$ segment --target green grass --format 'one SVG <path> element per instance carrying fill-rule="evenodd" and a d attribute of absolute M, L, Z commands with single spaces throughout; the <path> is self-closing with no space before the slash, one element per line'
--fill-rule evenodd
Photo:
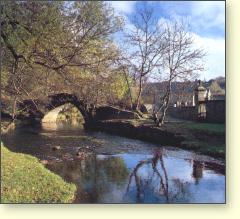
<path fill-rule="evenodd" d="M 182 126 L 186 128 L 196 130 L 208 132 L 220 133 L 224 134 L 225 132 L 225 124 L 208 123 L 204 123 L 188 122 L 184 122 L 186 123 L 181 123 L 181 127 Z"/>
<path fill-rule="evenodd" d="M 2 179 L 1 188 L 1 199 L 2 203 L 71 203 L 74 199 L 76 188 L 74 184 L 67 183 L 59 176 L 46 169 L 38 160 L 38 159 L 29 155 L 11 152 L 1 144 L 1 181 Z"/>
<path fill-rule="evenodd" d="M 201 141 L 199 141 L 195 139 L 191 140 L 187 140 L 183 142 L 184 147 L 191 150 L 200 152 L 204 154 L 209 155 L 214 157 L 223 158 L 225 157 L 225 144 L 220 142 L 218 143 L 212 143 Z"/>
<path fill-rule="evenodd" d="M 204 154 L 211 155 L 211 156 L 224 158 L 225 156 L 225 124 L 207 123 L 186 122 L 179 124 L 179 128 L 182 128 L 182 131 L 186 130 L 190 133 L 185 137 L 185 142 L 182 144 L 186 145 L 186 148 L 203 153 Z"/>

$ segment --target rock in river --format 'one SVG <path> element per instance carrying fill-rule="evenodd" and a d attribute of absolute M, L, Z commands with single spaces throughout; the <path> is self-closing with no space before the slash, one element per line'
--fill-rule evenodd
<path fill-rule="evenodd" d="M 57 151 L 55 150 L 60 150 L 62 148 L 59 146 L 54 146 L 53 145 L 52 150 Z"/>

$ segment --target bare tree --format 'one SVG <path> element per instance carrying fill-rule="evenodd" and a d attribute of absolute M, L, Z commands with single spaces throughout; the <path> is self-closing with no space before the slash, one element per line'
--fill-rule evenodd
<path fill-rule="evenodd" d="M 164 94 L 162 96 L 159 106 L 155 109 L 153 117 L 157 125 L 159 126 L 163 124 L 169 104 L 172 91 L 172 82 L 177 80 L 179 81 L 183 81 L 194 78 L 199 73 L 204 70 L 202 59 L 205 55 L 203 48 L 197 48 L 194 40 L 194 36 L 188 31 L 185 23 L 177 21 L 172 22 L 168 21 L 163 23 L 162 26 L 165 31 L 164 35 L 164 39 L 166 47 L 164 52 L 162 56 L 161 64 L 159 68 L 159 72 L 166 82 L 166 86 Z"/>
<path fill-rule="evenodd" d="M 165 46 L 162 39 L 164 35 L 159 27 L 157 19 L 155 19 L 154 14 L 153 8 L 147 7 L 146 4 L 143 8 L 138 8 L 134 17 L 132 21 L 133 27 L 126 35 L 126 42 L 130 44 L 131 48 L 129 60 L 131 60 L 131 64 L 134 70 L 135 74 L 135 78 L 137 81 L 138 91 L 136 101 L 136 110 L 138 111 L 140 107 L 141 97 L 143 89 L 143 83 L 147 80 L 147 76 L 154 71 L 159 64 L 162 57 L 163 51 Z"/>

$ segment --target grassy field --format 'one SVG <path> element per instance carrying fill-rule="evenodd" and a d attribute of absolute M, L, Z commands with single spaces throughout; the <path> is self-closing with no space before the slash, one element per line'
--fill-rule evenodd
<path fill-rule="evenodd" d="M 207 132 L 217 133 L 222 134 L 220 133 L 225 134 L 225 124 L 208 123 L 204 123 L 190 122 L 184 122 L 186 123 L 182 123 L 181 126 L 191 130 L 197 130 Z"/>
<path fill-rule="evenodd" d="M 178 124 L 167 125 L 167 129 L 173 132 L 181 133 L 184 136 L 185 140 L 181 143 L 184 148 L 200 152 L 209 155 L 220 158 L 225 158 L 225 124 L 207 123 L 203 123 L 184 121 L 186 122 L 176 123 Z"/>
<path fill-rule="evenodd" d="M 5 147 L 1 143 L 1 175 L 2 179 L 1 188 L 1 202 L 4 203 L 71 203 L 75 197 L 76 186 L 73 184 L 66 183 L 61 177 L 51 172 L 44 167 L 36 158 L 29 155 L 11 152 Z"/>

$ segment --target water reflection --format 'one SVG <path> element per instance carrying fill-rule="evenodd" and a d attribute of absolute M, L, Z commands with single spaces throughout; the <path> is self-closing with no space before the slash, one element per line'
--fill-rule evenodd
<path fill-rule="evenodd" d="M 160 179 L 158 179 L 159 183 L 155 184 L 153 189 L 160 195 L 164 195 L 166 199 L 166 203 L 167 202 L 169 201 L 168 188 L 168 178 L 166 170 L 164 164 L 161 150 L 157 150 L 154 154 L 152 158 L 145 160 L 140 161 L 133 170 L 133 171 L 130 176 L 129 181 L 127 188 L 127 192 L 129 192 L 130 187 L 131 183 L 134 177 L 134 180 L 135 184 L 137 193 L 136 194 L 136 199 L 138 203 L 140 203 L 144 202 L 145 192 L 150 190 L 149 189 L 148 187 L 152 184 L 155 174 L 158 178 Z M 152 174 L 149 175 L 151 176 L 144 179 L 138 174 L 145 165 L 150 165 L 152 168 Z M 160 169 L 157 169 L 159 165 Z M 161 172 L 163 172 L 163 176 L 162 174 Z"/>
<path fill-rule="evenodd" d="M 56 162 L 47 164 L 47 168 L 59 174 L 66 180 L 73 183 L 77 184 L 78 188 L 75 202 L 90 203 L 94 203 L 99 202 L 103 194 L 110 192 L 113 184 L 116 186 L 120 186 L 124 184 L 128 177 L 129 173 L 123 159 L 119 157 L 111 157 L 99 156 L 93 153 L 87 156 L 79 158 L 69 159 L 63 162 Z"/>
<path fill-rule="evenodd" d="M 130 186 L 132 183 L 132 190 L 136 189 L 136 203 L 154 202 L 169 203 L 184 202 L 188 202 L 191 196 L 188 192 L 187 186 L 190 184 L 178 178 L 173 178 L 169 184 L 168 174 L 164 163 L 162 150 L 157 150 L 153 155 L 153 157 L 146 160 L 141 160 L 136 166 L 130 176 L 129 182 L 127 188 L 127 192 L 130 193 Z M 146 177 L 146 168 L 149 174 Z M 168 187 L 170 183 L 170 188 Z"/>
<path fill-rule="evenodd" d="M 204 163 L 199 161 L 193 161 L 193 171 L 192 176 L 194 177 L 196 185 L 197 184 L 198 184 L 200 180 L 203 176 L 203 173 Z"/>
<path fill-rule="evenodd" d="M 74 119 L 73 120 L 64 122 L 64 121 L 55 122 L 49 123 L 41 123 L 41 127 L 43 130 L 52 131 L 71 129 L 74 130 L 77 128 L 78 129 L 83 128 L 83 123 L 80 123 L 78 120 Z"/>
<path fill-rule="evenodd" d="M 27 153 L 37 157 L 52 171 L 56 173 L 69 182 L 74 182 L 77 186 L 77 191 L 75 203 L 221 203 L 225 202 L 225 167 L 222 162 L 206 156 L 199 155 L 195 153 L 174 148 L 159 147 L 159 146 L 144 142 L 106 134 L 93 132 L 88 132 L 77 126 L 69 126 L 66 124 L 45 124 L 42 126 L 21 126 L 9 135 L 3 137 L 3 142 L 10 150 L 18 152 Z M 52 150 L 53 147 L 60 148 L 57 150 Z"/>
<path fill-rule="evenodd" d="M 88 155 L 80 158 L 69 159 L 63 162 L 57 162 L 47 165 L 48 168 L 62 176 L 66 180 L 76 184 L 78 188 L 75 202 L 78 203 L 193 203 L 224 202 L 225 198 L 224 182 L 225 176 L 216 174 L 214 171 L 205 170 L 203 163 L 196 161 L 189 162 L 186 160 L 172 158 L 167 156 L 163 150 L 157 150 L 151 155 L 129 154 L 105 155 L 98 155 L 94 153 Z M 176 169 L 172 168 L 172 164 L 176 165 Z M 209 187 L 209 182 L 214 188 Z M 182 172 L 177 170 L 182 168 Z"/>

